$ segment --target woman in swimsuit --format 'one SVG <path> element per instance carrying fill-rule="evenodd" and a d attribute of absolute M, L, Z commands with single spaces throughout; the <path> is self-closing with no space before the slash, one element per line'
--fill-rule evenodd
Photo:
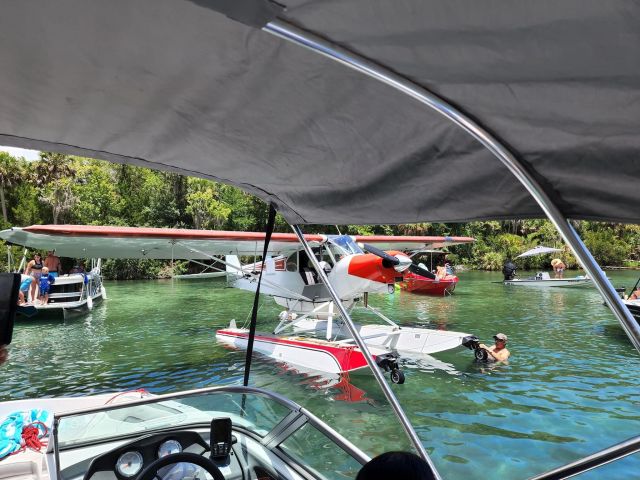
<path fill-rule="evenodd" d="M 42 275 L 42 270 L 44 266 L 41 255 L 38 253 L 34 253 L 34 258 L 27 264 L 24 274 L 33 277 L 35 281 L 31 285 L 31 290 L 32 298 L 37 299 L 36 292 L 40 278 Z"/>

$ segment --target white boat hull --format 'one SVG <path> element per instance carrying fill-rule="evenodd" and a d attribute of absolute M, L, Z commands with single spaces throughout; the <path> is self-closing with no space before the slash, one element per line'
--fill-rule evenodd
<path fill-rule="evenodd" d="M 520 279 L 506 280 L 502 283 L 508 285 L 534 287 L 540 287 L 544 288 L 549 287 L 579 287 L 592 285 L 592 280 L 587 277 L 573 277 L 575 278 L 557 279 Z"/>
<path fill-rule="evenodd" d="M 627 307 L 638 323 L 640 323 L 640 300 L 624 300 L 623 302 Z"/>

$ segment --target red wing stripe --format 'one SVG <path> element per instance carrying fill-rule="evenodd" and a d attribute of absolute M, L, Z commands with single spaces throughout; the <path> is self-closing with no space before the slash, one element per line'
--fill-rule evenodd
<path fill-rule="evenodd" d="M 130 227 L 97 226 L 87 225 L 36 225 L 23 228 L 25 232 L 54 235 L 75 236 L 131 237 L 144 238 L 192 239 L 207 240 L 236 240 L 263 241 L 265 237 L 265 232 L 248 232 L 180 229 L 160 228 Z M 272 240 L 283 242 L 299 243 L 298 237 L 292 233 L 273 233 Z M 326 238 L 322 235 L 304 235 L 308 241 L 321 242 Z"/>

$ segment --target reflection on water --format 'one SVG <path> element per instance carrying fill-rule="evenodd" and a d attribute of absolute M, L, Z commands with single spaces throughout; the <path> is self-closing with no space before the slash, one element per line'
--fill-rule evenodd
<path fill-rule="evenodd" d="M 465 271 L 453 297 L 427 297 L 405 293 L 370 297 L 372 305 L 400 324 L 476 333 L 486 344 L 498 330 L 509 335 L 510 365 L 482 365 L 475 362 L 471 351 L 462 349 L 404 361 L 406 384 L 392 386 L 438 467 L 447 479 L 497 478 L 502 479 L 526 478 L 637 435 L 640 431 L 640 392 L 638 385 L 640 359 L 621 329 L 594 289 L 543 289 L 501 286 L 499 274 Z M 16 325 L 9 363 L 0 369 L 0 395 L 5 399 L 44 396 L 76 395 L 144 388 L 157 393 L 242 382 L 245 352 L 217 345 L 214 332 L 235 318 L 240 325 L 250 313 L 252 294 L 224 287 L 224 282 L 173 283 L 168 281 L 110 283 L 109 299 L 86 316 L 65 321 L 20 321 Z M 302 372 L 275 362 L 254 360 L 251 383 L 284 394 L 308 408 L 370 454 L 409 447 L 408 441 L 371 374 L 327 377 L 315 372 Z M 640 458 L 636 455 L 579 478 L 627 479 L 640 471 Z M 270 332 L 277 323 L 278 306 L 266 299 L 260 311 L 260 326 Z M 633 284 L 638 273 L 611 272 L 615 284 Z M 356 321 L 374 322 L 371 315 L 357 310 Z"/>

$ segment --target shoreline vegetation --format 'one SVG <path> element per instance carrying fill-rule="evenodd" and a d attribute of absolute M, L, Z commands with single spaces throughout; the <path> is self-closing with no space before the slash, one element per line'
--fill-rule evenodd
<path fill-rule="evenodd" d="M 0 179 L 1 229 L 38 224 L 81 224 L 251 231 L 264 231 L 268 209 L 264 202 L 232 186 L 206 180 L 86 158 L 42 151 L 39 161 L 28 161 L 0 151 Z M 425 223 L 406 225 L 359 225 L 339 226 L 339 232 L 351 234 L 471 236 L 477 240 L 472 244 L 449 248 L 448 261 L 464 269 L 500 271 L 504 262 L 537 245 L 563 248 L 554 257 L 562 258 L 569 270 L 578 269 L 579 265 L 549 220 L 510 220 L 506 221 L 479 221 L 459 224 Z M 640 269 L 640 225 L 579 221 L 571 221 L 599 264 L 611 269 Z M 103 262 L 104 279 L 116 280 L 168 278 L 174 274 L 195 273 L 187 261 L 174 262 L 153 260 L 120 260 L 108 259 Z M 550 257 L 545 255 L 517 260 L 518 270 L 551 270 Z M 305 228 L 305 233 L 339 233 L 335 226 L 310 225 Z M 290 232 L 290 228 L 279 214 L 276 221 L 276 232 Z M 0 269 L 8 271 L 7 258 L 5 254 L 0 260 Z M 21 247 L 12 247 L 14 258 L 21 256 Z"/>

